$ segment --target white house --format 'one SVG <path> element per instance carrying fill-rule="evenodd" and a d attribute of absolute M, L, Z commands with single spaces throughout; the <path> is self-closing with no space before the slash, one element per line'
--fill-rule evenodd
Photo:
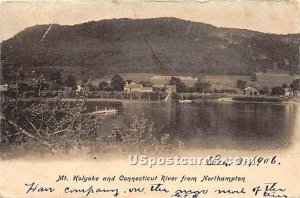
<path fill-rule="evenodd" d="M 288 88 L 285 88 L 285 94 L 283 95 L 288 96 L 293 96 L 293 92 L 292 89 Z"/>
<path fill-rule="evenodd" d="M 133 92 L 137 92 L 148 93 L 153 92 L 153 88 L 151 87 L 143 87 L 143 85 L 141 84 L 133 83 L 133 82 L 129 84 L 127 81 L 124 87 L 124 92 L 128 93 Z"/>
<path fill-rule="evenodd" d="M 7 91 L 9 87 L 7 84 L 3 84 L 5 85 L 0 85 L 0 91 L 2 92 L 3 91 Z"/>
<path fill-rule="evenodd" d="M 256 88 L 252 87 L 248 87 L 243 90 L 245 96 L 246 95 L 259 95 L 259 92 Z"/>

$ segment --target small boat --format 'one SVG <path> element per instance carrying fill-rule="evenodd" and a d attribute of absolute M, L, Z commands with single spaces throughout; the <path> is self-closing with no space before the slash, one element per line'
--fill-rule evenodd
<path fill-rule="evenodd" d="M 216 100 L 219 102 L 233 102 L 233 99 L 228 97 L 223 97 L 225 98 L 220 98 Z"/>
<path fill-rule="evenodd" d="M 182 103 L 192 103 L 192 100 L 180 100 L 177 102 Z"/>
<path fill-rule="evenodd" d="M 96 111 L 89 113 L 92 114 L 110 114 L 118 112 L 118 110 L 114 108 L 108 108 L 110 109 L 104 108 L 106 109 L 98 110 L 96 107 Z"/>

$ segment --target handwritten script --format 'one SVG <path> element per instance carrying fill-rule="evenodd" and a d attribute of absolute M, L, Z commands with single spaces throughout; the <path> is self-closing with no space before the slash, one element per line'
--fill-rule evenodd
<path fill-rule="evenodd" d="M 25 183 L 26 194 L 59 193 L 64 193 L 68 195 L 68 197 L 74 195 L 74 197 L 89 196 L 97 194 L 103 194 L 104 197 L 121 197 L 130 194 L 140 197 L 145 193 L 153 194 L 153 196 L 158 197 L 194 198 L 201 197 L 221 197 L 226 195 L 226 197 L 232 196 L 249 197 L 272 197 L 283 198 L 288 197 L 286 193 L 287 190 L 277 182 L 271 181 L 250 187 L 245 184 L 247 178 L 238 175 L 234 176 L 209 175 L 193 176 L 183 175 L 179 177 L 170 175 L 152 175 L 137 177 L 138 176 L 115 175 L 106 177 L 102 177 L 93 175 L 89 176 L 85 175 L 74 175 L 71 177 L 64 175 L 59 175 L 53 185 L 44 185 L 34 181 Z M 221 187 L 220 183 L 235 183 L 234 187 L 228 188 Z M 208 182 L 217 182 L 214 189 L 210 189 L 206 187 Z M 127 184 L 131 184 L 130 187 L 125 187 L 129 185 L 115 185 L 115 182 L 126 182 Z M 172 188 L 174 182 L 178 182 L 181 187 L 176 189 Z M 194 184 L 192 188 L 187 188 L 188 184 Z M 57 185 L 55 184 L 66 184 L 64 185 Z M 180 184 L 186 183 L 183 185 Z"/>

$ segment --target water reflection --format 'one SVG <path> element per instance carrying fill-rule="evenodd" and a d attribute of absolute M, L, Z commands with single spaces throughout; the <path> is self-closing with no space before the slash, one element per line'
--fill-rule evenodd
<path fill-rule="evenodd" d="M 223 148 L 246 149 L 273 149 L 286 148 L 290 146 L 292 142 L 291 138 L 296 126 L 295 123 L 297 119 L 299 110 L 299 104 L 277 104 L 255 103 L 210 103 L 188 104 L 149 102 L 127 102 L 123 103 L 109 102 L 87 103 L 87 106 L 90 111 L 96 106 L 100 107 L 115 108 L 119 110 L 118 114 L 114 117 L 109 117 L 103 121 L 103 127 L 104 131 L 110 131 L 112 124 L 116 124 L 121 128 L 126 129 L 132 121 L 134 115 L 139 117 L 144 116 L 155 124 L 157 130 L 157 134 L 170 133 L 174 137 L 182 139 L 188 145 L 192 147 L 207 148 Z"/>

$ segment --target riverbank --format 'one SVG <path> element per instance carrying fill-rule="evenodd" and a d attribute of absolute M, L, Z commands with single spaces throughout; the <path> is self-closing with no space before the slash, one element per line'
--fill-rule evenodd
<path fill-rule="evenodd" d="M 283 104 L 296 103 L 300 103 L 300 99 L 295 98 L 287 100 L 280 99 L 279 97 L 277 98 L 271 97 L 273 98 L 248 98 L 228 97 L 220 97 L 222 98 L 214 99 L 206 99 L 208 98 L 192 100 L 192 102 L 186 104 L 199 103 L 266 103 Z M 73 99 L 67 98 L 69 99 L 62 99 L 62 101 L 67 102 L 111 102 L 132 103 L 164 103 L 167 101 L 162 100 L 158 101 L 152 100 L 129 100 L 103 99 L 97 98 L 77 99 Z M 177 103 L 179 101 L 177 100 L 171 100 L 167 102 Z M 179 103 L 184 105 L 187 103 Z"/>
<path fill-rule="evenodd" d="M 293 102 L 300 103 L 300 97 L 290 97 L 268 96 L 256 96 L 236 95 L 230 94 L 232 95 L 218 94 L 208 94 L 210 93 L 199 95 L 198 93 L 197 95 L 184 93 L 178 93 L 167 102 L 177 102 L 180 100 L 190 100 L 195 103 L 210 102 L 233 102 L 266 103 L 288 103 Z M 51 102 L 55 101 L 72 102 L 124 102 L 128 103 L 133 102 L 166 102 L 164 98 L 135 98 L 131 97 L 127 98 L 115 98 L 117 97 L 107 98 L 83 97 L 77 98 L 73 97 L 68 98 L 56 97 L 46 97 L 34 98 L 36 97 L 26 98 L 21 97 L 19 98 L 9 98 L 1 97 L 2 102 L 6 100 L 15 101 L 19 101 L 30 102 L 38 100 L 48 101 Z"/>

